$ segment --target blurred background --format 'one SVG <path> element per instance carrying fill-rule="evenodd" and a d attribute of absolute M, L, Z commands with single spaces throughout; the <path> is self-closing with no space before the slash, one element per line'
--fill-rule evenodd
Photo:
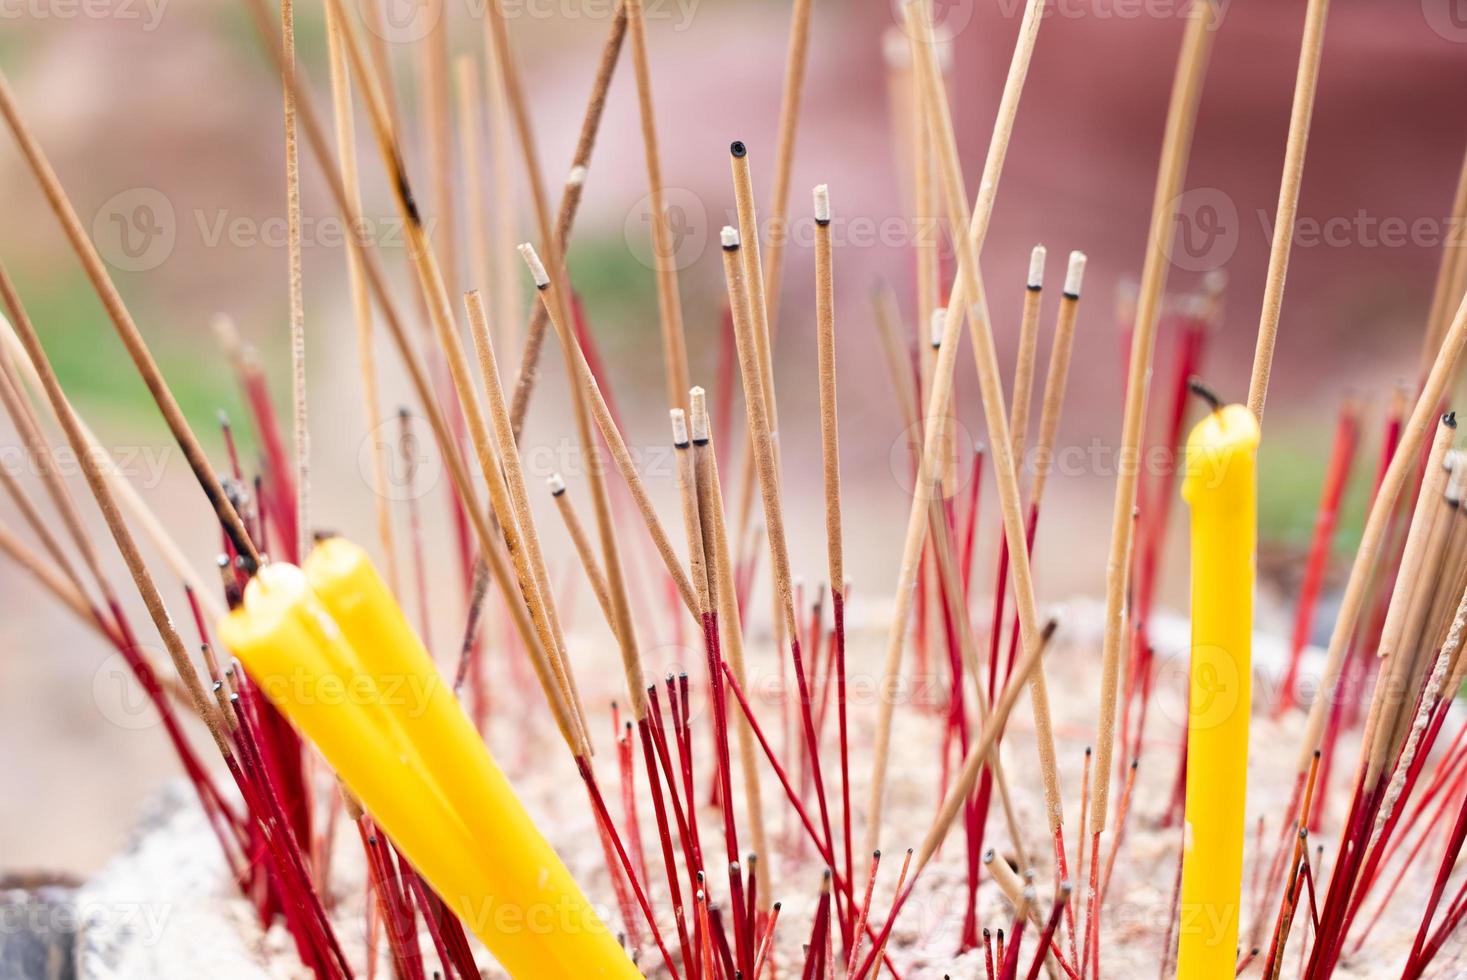
<path fill-rule="evenodd" d="M 0 65 L 206 447 L 224 459 L 216 412 L 232 416 L 247 461 L 258 453 L 233 375 L 209 325 L 223 311 L 259 352 L 283 413 L 289 411 L 289 360 L 280 89 L 239 0 L 0 0 Z M 1338 405 L 1352 392 L 1365 404 L 1365 439 L 1348 503 L 1342 546 L 1355 534 L 1385 405 L 1396 384 L 1414 381 L 1437 261 L 1452 237 L 1450 206 L 1467 136 L 1459 85 L 1467 72 L 1467 9 L 1457 0 L 1338 0 L 1331 10 L 1272 388 L 1261 478 L 1264 554 L 1286 589 L 1307 543 Z M 1101 593 L 1128 335 L 1116 318 L 1116 295 L 1140 271 L 1166 102 L 1183 25 L 1181 0 L 1057 0 L 1039 39 L 983 259 L 1001 360 L 1011 366 L 1030 247 L 1049 247 L 1041 371 L 1067 252 L 1082 248 L 1090 257 L 1062 444 L 1084 461 L 1053 477 L 1035 560 L 1042 600 Z M 808 216 L 810 185 L 828 181 L 834 199 L 842 440 L 848 559 L 857 595 L 876 603 L 891 591 L 906 509 L 906 442 L 872 320 L 871 292 L 878 279 L 892 285 L 913 333 L 911 223 L 897 164 L 906 111 L 890 102 L 883 46 L 897 19 L 888 0 L 816 1 L 790 202 L 793 219 Z M 117 659 L 10 563 L 0 567 L 0 868 L 43 867 L 86 875 L 120 847 L 143 799 L 177 770 L 172 754 Z M 694 382 L 717 386 L 724 288 L 716 237 L 734 209 L 726 155 L 732 138 L 749 144 L 760 205 L 767 205 L 791 11 L 784 0 L 646 0 L 651 66 Z M 1241 401 L 1247 386 L 1303 20 L 1303 1 L 1224 0 L 1191 158 L 1168 291 L 1186 295 L 1214 268 L 1230 281 L 1202 374 L 1224 396 Z M 209 511 L 9 139 L 0 142 L 0 249 L 73 399 L 202 570 L 219 546 Z M 635 88 L 624 54 L 595 152 L 569 261 L 632 445 L 648 450 L 651 489 L 674 515 L 671 472 L 650 463 L 668 440 Z M 373 542 L 367 459 L 410 396 L 384 337 L 378 343 L 385 385 L 379 423 L 361 413 L 341 222 L 303 145 L 304 255 L 315 523 Z M 611 0 L 506 0 L 506 10 L 549 187 L 558 194 L 612 8 Z M 794 563 L 811 583 L 823 576 L 810 224 L 801 221 L 787 251 L 776 360 L 786 485 L 811 491 L 791 496 Z M 974 189 L 1023 5 L 1017 0 L 942 0 L 940 14 L 952 40 L 950 91 L 970 190 Z M 445 7 L 391 0 L 398 98 L 408 114 L 408 162 L 426 206 L 418 35 L 442 15 L 449 48 L 482 68 L 482 0 L 446 0 Z M 562 468 L 578 493 L 560 359 L 551 344 L 522 445 L 532 481 Z M 426 449 L 418 474 L 427 562 L 441 601 L 444 638 L 462 630 L 457 561 L 437 463 Z M 357 118 L 366 216 L 408 310 L 403 238 L 364 117 Z M 483 128 L 490 156 L 509 151 L 518 191 L 511 202 L 492 198 L 489 174 L 455 172 L 457 278 L 469 282 L 462 194 L 470 178 L 526 239 L 533 225 L 517 156 Z M 323 5 L 298 5 L 299 60 L 319 110 L 329 110 Z M 959 410 L 969 443 L 984 436 L 970 356 L 959 357 Z M 541 522 L 556 570 L 574 561 L 548 504 Z M 1186 601 L 1176 534 L 1163 578 L 1165 602 Z M 0 442 L 23 485 L 38 486 L 7 425 Z M 987 498 L 979 536 L 990 548 L 998 527 Z M 1156 361 L 1162 378 L 1176 338 L 1164 328 Z M 581 623 L 600 640 L 594 606 L 581 597 Z M 614 653 L 602 642 L 586 656 L 603 659 L 612 682 Z"/>

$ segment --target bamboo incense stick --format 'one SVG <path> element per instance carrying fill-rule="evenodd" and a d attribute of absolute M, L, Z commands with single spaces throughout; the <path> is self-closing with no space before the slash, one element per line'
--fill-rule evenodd
<path fill-rule="evenodd" d="M 1001 172 L 1043 12 L 1045 0 L 1028 0 L 1006 80 L 980 183 L 980 189 L 970 228 L 966 223 L 955 226 L 954 235 L 967 236 L 968 251 L 977 256 L 986 235 Z M 898 672 L 927 525 L 923 495 L 931 477 L 938 475 L 941 430 L 929 421 L 918 466 L 918 493 L 911 502 L 882 679 L 887 686 Z M 960 278 L 954 289 L 947 312 L 927 408 L 928 419 L 941 418 L 950 399 L 964 305 L 960 293 L 967 287 Z M 889 749 L 892 706 L 885 698 L 879 708 L 873 759 L 872 787 L 867 822 L 867 850 L 874 850 L 880 827 Z M 929 119 L 946 130 L 948 149 L 944 169 L 950 171 L 955 164 L 955 148 L 951 133 L 951 120 L 940 110 Z M 985 398 L 985 411 L 990 423 L 999 422 L 1007 444 L 1006 422 L 1000 399 L 995 420 L 989 399 Z M 912 46 L 924 54 L 924 76 L 931 65 L 931 40 L 916 43 Z M 1014 475 L 1006 444 L 1003 460 L 995 456 L 996 465 Z M 935 101 L 930 80 L 924 80 L 928 100 Z M 908 7 L 909 20 L 917 8 Z"/>
<path fill-rule="evenodd" d="M 764 259 L 763 275 L 766 286 L 766 316 L 772 332 L 777 329 L 784 252 L 788 237 L 787 220 L 790 182 L 809 44 L 812 0 L 793 0 L 785 73 L 781 96 L 769 212 L 769 247 Z"/>
<path fill-rule="evenodd" d="M 1019 342 L 1009 414 L 1013 454 L 1021 473 L 1032 399 L 1038 336 L 1038 324 L 1043 292 L 1044 266 L 1047 251 L 1043 245 L 1035 245 L 1031 252 L 1020 323 Z"/>
<path fill-rule="evenodd" d="M 685 605 L 697 619 L 697 602 L 691 584 L 651 503 L 626 443 L 617 427 L 578 341 L 556 312 L 555 287 L 533 247 L 525 242 L 519 248 L 544 303 L 550 312 L 551 325 L 574 363 L 574 382 L 581 388 L 597 425 L 643 519 L 649 533 Z"/>
<path fill-rule="evenodd" d="M 1123 458 L 1134 459 L 1143 438 L 1151 365 L 1160 307 L 1170 263 L 1167 256 L 1174 229 L 1174 215 L 1186 170 L 1201 92 L 1213 40 L 1216 9 L 1210 0 L 1196 0 L 1190 12 L 1174 77 L 1153 202 L 1150 229 L 1133 325 L 1120 451 Z M 1106 600 L 1102 659 L 1101 706 L 1095 753 L 1095 776 L 1088 832 L 1093 840 L 1106 826 L 1114 768 L 1113 757 L 1120 659 L 1125 643 L 1125 600 L 1131 557 L 1138 472 L 1132 467 L 1121 467 L 1117 474 L 1115 502 L 1112 514 L 1110 548 L 1106 568 Z"/>
<path fill-rule="evenodd" d="M 296 69 L 294 0 L 279 0 L 284 66 L 282 84 L 287 227 L 288 304 L 292 381 L 292 411 L 297 539 L 292 543 L 297 560 L 303 560 L 310 546 L 309 499 L 310 448 L 308 418 L 301 231 L 301 212 L 295 84 Z"/>
<path fill-rule="evenodd" d="M 652 226 L 654 271 L 656 275 L 659 314 L 665 366 L 668 403 L 686 408 L 686 397 L 690 384 L 675 252 L 666 206 L 647 52 L 646 27 L 642 0 L 622 0 L 626 9 L 637 92 L 641 133 L 649 191 L 648 199 Z"/>
<path fill-rule="evenodd" d="M 567 494 L 566 484 L 560 473 L 554 473 L 546 481 L 593 592 L 611 629 L 616 630 L 616 621 L 604 575 L 599 565 L 594 548 Z"/>
<path fill-rule="evenodd" d="M 1084 272 L 1087 260 L 1085 252 L 1071 251 L 1047 369 L 1038 433 L 1033 459 L 1030 507 L 1039 507 L 1052 465 L 1052 454 L 1066 392 Z"/>
<path fill-rule="evenodd" d="M 727 534 L 724 501 L 704 389 L 695 386 L 689 394 L 691 430 L 700 514 L 706 515 L 703 525 L 705 555 L 712 567 L 711 583 L 719 620 L 721 649 L 738 684 L 746 689 L 748 684 L 739 601 L 733 566 L 733 555 Z M 759 910 L 768 914 L 772 888 L 770 868 L 772 852 L 767 834 L 753 731 L 748 720 L 740 716 L 734 725 L 742 770 L 746 815 L 750 825 L 752 843 L 757 852 L 765 857 L 757 862 L 758 893 L 764 904 Z"/>
<path fill-rule="evenodd" d="M 1467 265 L 1463 249 L 1449 241 L 1444 243 L 1426 323 L 1418 375 L 1423 379 L 1427 376 L 1450 319 L 1453 303 L 1462 292 L 1462 284 Z M 1463 156 L 1451 210 L 1452 227 L 1460 228 L 1467 220 L 1467 154 Z"/>
<path fill-rule="evenodd" d="M 81 466 L 84 476 L 188 696 L 194 712 L 202 719 L 221 754 L 227 758 L 232 756 L 215 707 L 208 699 L 187 651 L 103 474 L 100 463 L 87 450 L 87 445 L 73 412 L 7 271 L 0 264 L 0 297 L 9 320 L 39 375 L 51 405 Z M 0 105 L 10 120 L 13 109 L 6 84 L 0 75 Z"/>
<path fill-rule="evenodd" d="M 334 8 L 326 7 L 328 52 L 335 132 L 341 179 L 357 210 L 362 206 L 350 83 L 341 34 Z M 368 432 L 375 431 L 381 420 L 371 305 L 357 250 L 347 249 L 348 283 L 358 351 L 358 370 L 361 389 L 363 416 Z M 370 469 L 378 538 L 390 589 L 397 594 L 400 584 L 390 499 L 387 489 L 385 466 L 386 445 L 375 441 L 371 448 Z M 291 99 L 292 120 L 295 112 L 295 101 Z"/>
<path fill-rule="evenodd" d="M 1247 405 L 1261 423 L 1270 378 L 1291 248 L 1320 63 L 1329 0 L 1308 0 L 1289 126 L 1278 204 L 1274 221 L 1273 232 Z"/>
<path fill-rule="evenodd" d="M 254 566 L 261 559 L 239 517 L 155 361 L 48 160 L 18 110 L 7 78 L 0 72 L 0 110 L 31 170 L 118 334 L 160 410 L 175 439 L 236 549 Z"/>

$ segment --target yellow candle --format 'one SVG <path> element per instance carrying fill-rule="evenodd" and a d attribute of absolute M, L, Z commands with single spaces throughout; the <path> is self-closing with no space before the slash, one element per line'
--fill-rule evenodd
<path fill-rule="evenodd" d="M 331 539 L 316 548 L 302 571 L 280 564 L 268 565 L 246 591 L 246 604 L 221 626 L 224 640 L 298 728 L 310 738 L 419 871 L 512 976 L 524 980 L 578 977 L 632 979 L 641 976 L 526 812 L 363 551 L 342 539 Z M 270 683 L 262 678 L 289 676 L 293 671 L 352 692 L 328 705 L 298 695 L 316 684 Z"/>
<path fill-rule="evenodd" d="M 1230 980 L 1235 974 L 1242 878 L 1251 686 L 1251 643 L 1256 531 L 1256 452 L 1261 433 L 1254 415 L 1243 405 L 1231 405 L 1214 410 L 1191 431 L 1186 447 L 1186 470 L 1181 492 L 1191 508 L 1191 602 L 1192 636 L 1183 876 L 1179 932 L 1178 980 Z"/>

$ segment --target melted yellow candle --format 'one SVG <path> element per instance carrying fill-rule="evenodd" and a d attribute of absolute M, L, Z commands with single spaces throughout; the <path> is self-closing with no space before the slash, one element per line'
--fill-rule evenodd
<path fill-rule="evenodd" d="M 245 608 L 231 615 L 222 628 L 224 639 L 256 678 L 295 670 L 357 683 L 356 695 L 334 710 L 292 701 L 293 684 L 260 685 L 317 747 L 430 884 L 516 980 L 556 980 L 567 977 L 633 979 L 641 976 L 527 814 L 364 552 L 342 539 L 331 539 L 316 547 L 303 574 L 292 566 L 268 565 L 246 591 Z M 302 583 L 301 594 L 284 603 L 269 585 L 277 578 Z"/>
<path fill-rule="evenodd" d="M 1255 418 L 1244 405 L 1230 405 L 1212 412 L 1191 431 L 1186 447 L 1186 471 L 1181 492 L 1191 508 L 1191 600 L 1192 638 L 1184 851 L 1178 967 L 1178 980 L 1230 980 L 1235 974 L 1242 878 L 1251 686 L 1251 644 L 1256 532 L 1256 452 L 1261 434 Z"/>

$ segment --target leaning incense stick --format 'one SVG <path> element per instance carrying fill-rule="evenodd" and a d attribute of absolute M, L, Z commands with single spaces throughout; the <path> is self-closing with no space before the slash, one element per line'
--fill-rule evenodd
<path fill-rule="evenodd" d="M 588 753 L 590 749 L 584 711 L 574 673 L 570 668 L 568 652 L 532 512 L 516 443 L 510 422 L 490 333 L 487 313 L 478 290 L 471 290 L 464 296 L 471 336 L 479 362 L 481 380 L 488 397 L 488 412 L 491 425 L 490 448 L 498 458 L 505 486 L 525 551 L 525 565 L 531 575 L 557 651 L 557 669 L 567 687 L 568 700 L 575 710 Z"/>
<path fill-rule="evenodd" d="M 1185 175 L 1200 97 L 1213 39 L 1216 10 L 1211 0 L 1197 0 L 1192 7 L 1175 73 L 1153 200 L 1150 230 L 1133 325 L 1120 451 L 1125 458 L 1135 458 L 1143 435 L 1151 366 L 1161 299 L 1169 269 L 1168 250 L 1173 235 L 1178 196 Z M 1101 684 L 1101 706 L 1096 745 L 1094 790 L 1088 832 L 1093 841 L 1107 823 L 1112 777 L 1120 659 L 1126 640 L 1124 603 L 1131 558 L 1137 478 L 1135 467 L 1122 467 L 1117 474 L 1107 572 Z"/>
<path fill-rule="evenodd" d="M 353 106 L 340 25 L 336 22 L 334 8 L 326 8 L 331 90 L 337 150 L 340 157 L 341 181 L 358 210 L 361 202 Z M 358 252 L 347 249 L 348 281 L 358 349 L 358 365 L 364 421 L 370 433 L 381 421 L 371 306 Z M 370 451 L 370 468 L 378 537 L 390 588 L 396 593 L 400 585 L 390 499 L 387 489 L 385 467 L 387 446 L 374 441 Z M 293 116 L 296 104 L 292 98 L 291 103 Z"/>
<path fill-rule="evenodd" d="M 0 72 L 0 110 L 31 170 L 118 334 L 224 528 L 239 552 L 254 566 L 261 558 L 155 361 L 48 160 L 18 111 L 7 78 Z"/>
<path fill-rule="evenodd" d="M 1272 365 L 1295 222 L 1316 88 L 1329 0 L 1309 0 L 1297 72 L 1277 210 L 1275 215 L 1272 240 L 1248 399 L 1249 408 L 1261 423 Z"/>
<path fill-rule="evenodd" d="M 279 0 L 284 63 L 282 85 L 287 227 L 288 302 L 292 382 L 292 414 L 295 481 L 295 523 L 297 538 L 292 544 L 299 560 L 304 560 L 311 538 L 309 515 L 309 461 L 310 457 L 306 373 L 306 347 L 304 313 L 301 231 L 301 212 L 295 77 L 296 73 L 294 0 Z"/>
<path fill-rule="evenodd" d="M 132 535 L 103 474 L 100 462 L 90 454 L 74 413 L 7 271 L 0 264 L 0 299 L 11 324 L 40 376 L 47 397 L 81 466 L 82 472 L 177 673 L 183 684 L 194 712 L 203 720 L 221 755 L 232 759 L 232 753 L 220 724 L 217 709 L 207 698 L 198 674 Z M 0 75 L 0 101 L 9 106 L 8 90 Z"/>
<path fill-rule="evenodd" d="M 747 689 L 748 683 L 737 585 L 725 520 L 725 507 L 704 389 L 695 386 L 689 394 L 691 430 L 700 514 L 705 515 L 703 526 L 705 554 L 712 568 L 711 582 L 719 620 L 721 650 L 740 688 Z M 753 730 L 747 718 L 740 715 L 734 725 L 742 771 L 746 813 L 750 824 L 752 844 L 762 859 L 757 862 L 756 873 L 763 912 L 769 912 L 772 895 L 770 872 L 772 854 L 767 833 Z"/>
<path fill-rule="evenodd" d="M 793 0 L 784 81 L 782 89 L 769 212 L 769 247 L 764 259 L 763 273 L 766 286 L 766 315 L 771 331 L 776 330 L 782 278 L 784 250 L 788 239 L 787 221 L 790 181 L 809 43 L 812 0 Z"/>
<path fill-rule="evenodd" d="M 970 226 L 960 225 L 976 256 L 986 236 L 997 188 L 1044 9 L 1044 0 L 1028 0 L 1005 84 L 980 183 L 980 189 Z M 909 513 L 882 676 L 887 685 L 897 675 L 912 607 L 912 596 L 927 529 L 923 491 L 938 474 L 940 427 L 929 424 L 924 434 L 922 450 L 917 469 L 918 489 Z M 960 278 L 948 307 L 926 410 L 929 420 L 941 417 L 951 396 L 964 303 L 959 295 L 966 287 Z M 891 699 L 881 699 L 872 756 L 872 784 L 867 821 L 866 849 L 874 851 L 879 834 L 890 743 Z M 938 118 L 935 123 L 951 136 L 951 119 Z M 930 44 L 913 45 L 930 50 Z"/>
<path fill-rule="evenodd" d="M 1039 507 L 1051 468 L 1051 457 L 1066 391 L 1083 278 L 1087 258 L 1084 252 L 1072 251 L 1070 255 L 1047 369 L 1039 427 L 1033 458 L 1033 481 L 1030 493 L 1030 507 Z"/>
<path fill-rule="evenodd" d="M 1038 324 L 1043 292 L 1044 264 L 1047 252 L 1043 245 L 1035 245 L 1031 252 L 1020 325 L 1019 343 L 1010 406 L 1010 432 L 1015 460 L 1023 460 L 1031 406 L 1038 336 Z"/>
<path fill-rule="evenodd" d="M 601 569 L 592 543 L 569 498 L 565 481 L 561 474 L 556 473 L 547 479 L 547 484 L 586 576 L 609 627 L 615 632 L 617 623 L 604 575 Z"/>
<path fill-rule="evenodd" d="M 582 392 L 598 427 L 624 480 L 651 537 L 686 607 L 697 618 L 697 602 L 687 575 L 681 565 L 665 529 L 652 506 L 644 484 L 625 441 L 617 427 L 578 341 L 556 311 L 557 303 L 553 295 L 557 290 L 532 245 L 525 243 L 518 246 L 542 300 L 549 312 L 551 323 L 562 345 L 570 354 L 574 369 L 573 380 Z"/>
<path fill-rule="evenodd" d="M 1390 517 L 1411 470 L 1416 466 L 1427 428 L 1434 418 L 1467 343 L 1467 298 L 1463 299 L 1446 333 L 1408 421 L 1403 428 L 1398 446 L 1377 488 L 1345 586 L 1318 687 L 1319 692 L 1310 707 L 1297 770 L 1300 775 L 1307 772 L 1315 750 L 1319 748 L 1329 708 L 1343 663 L 1366 600 L 1366 591 L 1382 549 Z"/>
<path fill-rule="evenodd" d="M 689 381 L 686 347 L 678 283 L 677 260 L 666 206 L 647 52 L 646 29 L 643 0 L 623 0 L 626 8 L 639 110 L 640 126 L 649 191 L 648 200 L 652 227 L 654 271 L 656 275 L 659 316 L 663 347 L 668 403 L 685 407 Z"/>
<path fill-rule="evenodd" d="M 1460 245 L 1460 240 L 1449 239 L 1444 245 L 1438 267 L 1422 345 L 1418 375 L 1424 379 L 1429 371 L 1451 317 L 1453 303 L 1462 292 L 1462 283 L 1467 276 L 1467 250 L 1452 245 Z M 1461 229 L 1467 222 L 1467 154 L 1463 155 L 1451 211 L 1451 227 Z"/>

